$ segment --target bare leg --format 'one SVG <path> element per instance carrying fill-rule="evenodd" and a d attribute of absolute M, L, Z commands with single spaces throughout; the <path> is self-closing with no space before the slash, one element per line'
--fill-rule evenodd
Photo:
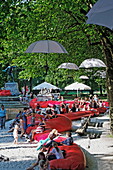
<path fill-rule="evenodd" d="M 18 138 L 17 136 L 14 140 L 14 144 L 18 144 Z"/>

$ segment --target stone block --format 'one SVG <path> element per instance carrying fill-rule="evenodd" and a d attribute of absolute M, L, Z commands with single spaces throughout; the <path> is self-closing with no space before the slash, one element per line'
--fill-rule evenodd
<path fill-rule="evenodd" d="M 17 82 L 7 82 L 9 83 L 5 83 L 5 90 L 10 90 L 12 95 L 16 95 L 15 96 L 19 95 L 18 84 Z"/>

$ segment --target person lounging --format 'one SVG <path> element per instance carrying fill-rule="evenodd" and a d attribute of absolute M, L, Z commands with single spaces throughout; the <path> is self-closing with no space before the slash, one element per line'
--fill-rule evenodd
<path fill-rule="evenodd" d="M 53 148 L 52 151 L 51 150 L 49 154 L 48 152 L 48 159 L 49 161 L 55 159 L 63 159 L 64 157 L 62 152 L 60 148 L 58 148 L 58 144 L 55 142 L 53 142 L 52 145 Z"/>
<path fill-rule="evenodd" d="M 67 137 L 63 142 L 62 140 L 61 144 L 68 145 L 68 146 L 73 144 L 73 139 L 71 135 L 71 132 L 66 132 L 66 137 Z"/>
<path fill-rule="evenodd" d="M 43 140 L 40 140 L 36 149 L 36 150 L 40 150 L 43 146 L 47 148 L 50 146 L 51 148 L 53 140 L 53 139 L 58 136 L 58 131 L 55 129 L 53 129 L 49 134 L 47 138 Z"/>
<path fill-rule="evenodd" d="M 39 152 L 37 161 L 31 166 L 25 170 L 34 170 L 34 167 L 38 166 L 38 169 L 41 170 L 50 170 L 50 167 L 49 162 L 46 158 L 44 153 L 43 152 Z"/>

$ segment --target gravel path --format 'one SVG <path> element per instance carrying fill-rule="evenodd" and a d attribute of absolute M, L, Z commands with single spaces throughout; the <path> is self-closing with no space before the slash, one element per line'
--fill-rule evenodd
<path fill-rule="evenodd" d="M 105 115 L 101 117 L 97 117 L 98 121 L 102 121 L 104 122 L 103 127 L 96 128 L 94 127 L 89 127 L 89 131 L 90 130 L 96 131 L 94 130 L 102 131 L 102 134 L 100 138 L 94 139 L 89 140 L 88 136 L 89 135 L 81 137 L 74 133 L 73 131 L 73 136 L 75 143 L 77 143 L 83 150 L 86 156 L 87 164 L 86 170 L 113 170 L 113 138 L 110 137 L 109 132 L 110 134 L 109 127 L 110 124 L 108 115 Z M 19 144 L 14 146 L 13 142 L 13 138 L 12 133 L 7 133 L 9 127 L 10 121 L 6 123 L 6 129 L 4 130 L 0 130 L 0 155 L 3 155 L 9 157 L 10 161 L 3 162 L 0 162 L 0 170 L 24 170 L 28 167 L 33 163 L 34 163 L 37 157 L 38 152 L 36 150 L 37 143 L 35 143 L 31 144 L 27 143 L 25 139 L 19 139 Z M 80 125 L 80 121 L 73 121 L 73 127 L 81 126 Z M 90 148 L 88 148 L 89 143 L 90 144 Z"/>

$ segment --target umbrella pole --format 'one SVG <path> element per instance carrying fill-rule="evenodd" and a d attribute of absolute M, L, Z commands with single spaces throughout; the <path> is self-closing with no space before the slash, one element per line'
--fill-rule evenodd
<path fill-rule="evenodd" d="M 77 90 L 77 98 L 78 96 L 78 88 Z"/>
<path fill-rule="evenodd" d="M 44 66 L 46 71 L 45 78 L 48 72 L 49 68 L 47 61 L 47 53 L 46 56 L 46 65 Z"/>

